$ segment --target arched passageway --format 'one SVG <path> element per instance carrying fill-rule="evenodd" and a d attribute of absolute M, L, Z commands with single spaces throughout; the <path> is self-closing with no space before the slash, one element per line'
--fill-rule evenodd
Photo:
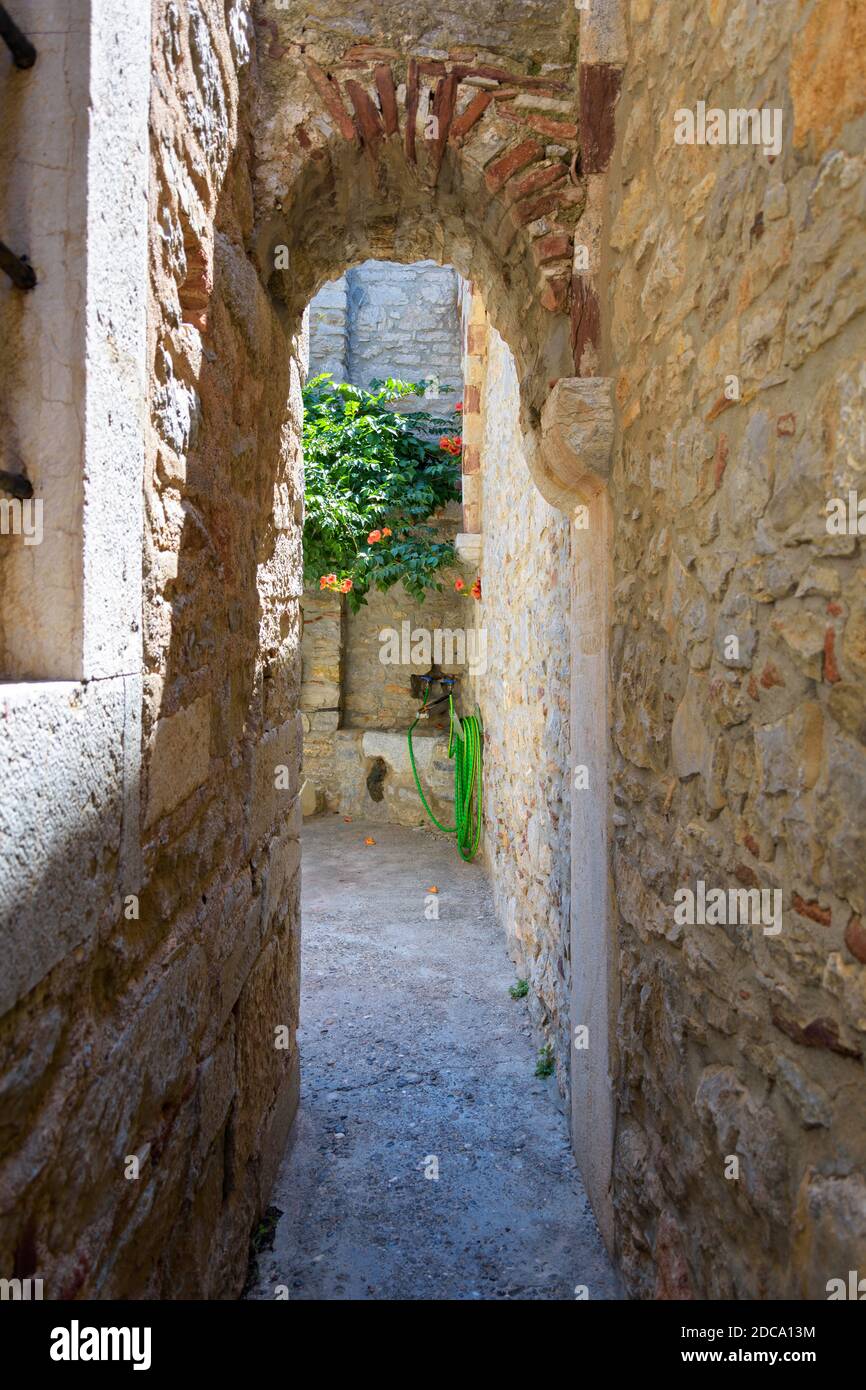
<path fill-rule="evenodd" d="M 863 1257 L 866 1142 L 862 1120 L 864 918 L 862 477 L 863 473 L 862 72 L 855 6 L 817 0 L 799 6 L 667 5 L 479 0 L 465 13 L 367 0 L 156 0 L 152 16 L 135 0 L 84 0 L 81 26 L 43 34 L 47 61 L 15 76 L 3 138 L 34 137 L 4 163 L 3 227 L 34 255 L 35 289 L 4 288 L 2 315 L 16 357 L 4 473 L 24 474 L 54 519 L 44 551 L 3 532 L 3 616 L 2 905 L 9 966 L 2 985 L 2 1069 L 12 1120 L 2 1136 L 2 1256 L 18 1278 L 41 1272 L 60 1297 L 236 1294 L 240 1251 L 269 1197 L 297 1105 L 295 1030 L 299 960 L 300 341 L 303 306 L 323 281 L 364 256 L 447 259 L 476 284 L 516 364 L 525 469 L 508 478 L 516 509 L 539 493 L 573 519 L 569 773 L 572 780 L 572 1021 L 589 1039 L 572 1053 L 572 1137 L 588 1195 L 630 1291 L 640 1297 L 820 1297 Z M 725 140 L 704 139 L 708 100 L 725 100 Z M 83 121 L 49 120 L 62 94 Z M 57 463 L 59 418 L 70 445 Z"/>
<path fill-rule="evenodd" d="M 575 737 L 565 752 L 568 780 L 577 764 L 588 770 L 588 793 L 574 799 L 573 949 L 568 950 L 571 1026 L 592 1031 L 593 1047 L 563 1063 L 572 1075 L 573 1135 L 598 1218 L 612 1241 L 610 1194 L 613 1130 L 610 1061 L 614 1007 L 607 881 L 607 634 L 609 534 L 604 483 L 612 440 L 612 404 L 609 382 L 575 374 L 598 363 L 599 325 L 590 281 L 573 273 L 575 236 L 595 236 L 578 131 L 578 98 L 563 36 L 561 64 L 555 51 L 503 67 L 475 58 L 426 59 L 357 43 L 346 53 L 308 43 L 286 46 L 274 30 L 256 124 L 258 154 L 254 242 L 261 276 L 290 337 L 297 337 L 303 308 L 321 283 L 367 255 L 406 263 L 424 255 L 456 266 L 484 303 L 487 321 L 515 356 L 522 463 L 507 485 L 525 496 L 537 488 L 568 517 L 580 508 L 567 564 L 574 567 L 576 600 L 570 637 L 578 695 L 572 715 Z M 479 445 L 466 440 L 463 458 L 466 533 L 476 531 Z"/>
<path fill-rule="evenodd" d="M 515 360 L 489 321 L 480 295 L 447 266 L 373 261 L 351 270 L 314 298 L 309 313 L 309 381 L 324 367 L 353 384 L 352 405 L 376 409 L 363 388 L 398 374 L 426 393 L 391 403 L 411 421 L 441 415 L 434 437 L 459 431 L 469 462 L 462 507 L 452 502 L 437 524 L 441 541 L 458 536 L 458 569 L 447 569 L 421 603 L 399 584 L 350 609 L 347 596 L 320 589 L 318 572 L 342 565 L 338 558 L 305 573 L 301 717 L 304 724 L 300 1101 L 288 1154 L 273 1191 L 273 1253 L 259 1258 L 256 1297 L 468 1297 L 608 1297 L 616 1288 L 569 1149 L 571 966 L 569 903 L 570 790 L 568 772 L 554 763 L 569 716 L 569 652 L 562 640 L 569 606 L 570 520 L 534 494 L 516 511 L 508 491 L 526 472 Z M 475 862 L 462 864 L 453 839 L 432 828 L 419 799 L 406 749 L 410 723 L 421 785 L 442 825 L 456 824 L 446 705 L 418 724 L 419 684 L 433 661 L 447 672 L 459 714 L 478 716 L 483 738 L 483 834 Z M 312 420 L 306 428 L 310 554 L 321 555 L 319 496 L 326 495 L 318 425 L 322 386 L 311 386 Z M 362 533 L 388 522 L 403 542 L 400 516 L 376 513 Z M 362 456 L 366 437 L 353 414 L 349 448 Z M 483 563 L 489 588 L 469 597 Z M 537 535 L 545 534 L 547 555 L 536 555 Z M 339 404 L 329 423 L 338 432 L 343 417 Z"/>
<path fill-rule="evenodd" d="M 450 262 L 475 286 L 491 324 L 515 356 L 521 461 L 507 486 L 521 508 L 537 488 L 567 516 L 578 505 L 587 524 L 574 529 L 573 554 L 584 557 L 576 654 L 593 693 L 580 714 L 581 758 L 565 749 L 567 777 L 574 760 L 591 769 L 591 807 L 574 807 L 579 833 L 572 868 L 572 1028 L 589 1026 L 595 1043 L 572 1064 L 572 1131 L 596 1215 L 611 1240 L 609 1181 L 613 1134 L 609 1056 L 612 1021 L 606 863 L 606 504 L 603 482 L 612 435 L 611 390 L 601 378 L 575 376 L 575 361 L 597 352 L 591 320 L 570 271 L 576 228 L 588 209 L 566 39 L 561 63 L 525 58 L 502 67 L 483 59 L 384 58 L 381 49 L 354 46 L 344 63 L 308 44 L 287 47 L 281 36 L 291 16 L 266 30 L 254 111 L 241 84 L 237 142 L 215 189 L 212 218 L 194 215 L 198 192 L 171 182 L 172 165 L 157 142 L 158 190 L 153 223 L 178 220 L 183 232 L 186 274 L 176 290 L 181 326 L 167 330 L 167 391 L 193 392 L 200 408 L 186 465 L 185 504 L 172 597 L 173 619 L 169 647 L 155 652 L 160 704 L 146 715 L 146 733 L 168 727 L 183 691 L 189 629 L 229 631 L 225 654 L 233 703 L 213 729 L 230 758 L 232 720 L 244 713 L 243 739 L 253 742 L 253 837 L 265 836 L 267 847 L 265 936 L 274 929 L 271 1013 L 282 1008 L 292 1027 L 297 1008 L 297 828 L 285 816 L 299 788 L 300 733 L 292 711 L 297 696 L 299 615 L 300 397 L 303 310 L 323 283 L 365 258 Z M 277 1161 L 295 1102 L 297 1054 L 291 1051 L 288 1088 L 277 1057 L 259 1078 L 256 1046 L 246 1086 L 275 1095 L 269 1163 Z M 206 514 L 221 568 L 213 568 L 204 552 L 197 518 Z M 467 493 L 480 463 L 477 444 L 467 443 L 462 456 Z M 155 275 L 166 275 L 168 250 L 155 241 Z M 174 473 L 171 444 L 162 440 L 163 472 Z M 274 767 L 290 767 L 289 782 L 273 790 Z M 251 1132 L 234 1152 L 254 1163 Z M 467 535 L 477 530 L 467 506 Z"/>

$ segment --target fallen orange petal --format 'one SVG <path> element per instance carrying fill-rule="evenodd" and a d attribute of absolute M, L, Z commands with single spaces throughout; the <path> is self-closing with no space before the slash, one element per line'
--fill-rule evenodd
<path fill-rule="evenodd" d="M 435 886 L 430 886 L 427 890 L 428 893 L 434 894 L 438 894 L 439 890 L 437 886 L 433 885 Z"/>
<path fill-rule="evenodd" d="M 375 839 L 371 837 L 367 837 L 364 842 L 367 846 L 375 845 L 376 843 Z"/>

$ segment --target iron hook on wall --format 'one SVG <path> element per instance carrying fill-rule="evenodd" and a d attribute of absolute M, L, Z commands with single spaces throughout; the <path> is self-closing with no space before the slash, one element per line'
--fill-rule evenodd
<path fill-rule="evenodd" d="M 25 500 L 32 498 L 34 489 L 32 484 L 28 478 L 22 474 L 16 474 L 4 469 L 0 469 L 0 490 L 18 499 Z"/>
<path fill-rule="evenodd" d="M 0 5 L 0 35 L 10 50 L 16 67 L 20 69 L 26 69 L 33 66 L 37 57 L 37 52 L 35 48 L 14 22 L 4 6 Z"/>
<path fill-rule="evenodd" d="M 37 280 L 35 272 L 26 257 L 18 257 L 0 240 L 0 268 L 19 289 L 29 290 L 35 287 Z"/>
<path fill-rule="evenodd" d="M 16 68 L 27 69 L 34 65 L 37 55 L 36 49 L 14 22 L 4 6 L 0 5 L 0 36 L 10 49 Z M 0 242 L 0 268 L 10 279 L 15 286 L 23 290 L 29 290 L 35 287 L 37 280 L 35 272 L 26 257 L 18 257 L 4 243 Z"/>

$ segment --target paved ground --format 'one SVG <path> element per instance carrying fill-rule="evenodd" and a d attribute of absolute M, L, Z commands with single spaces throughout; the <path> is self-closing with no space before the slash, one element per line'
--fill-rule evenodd
<path fill-rule="evenodd" d="M 327 815 L 305 825 L 303 853 L 303 947 L 301 1033 L 302 1094 L 299 1115 L 272 1201 L 282 1211 L 271 1250 L 261 1253 L 251 1299 L 274 1299 L 276 1284 L 287 1285 L 290 1299 L 574 1299 L 576 1285 L 586 1285 L 593 1300 L 621 1297 L 571 1156 L 564 1119 L 550 1099 L 551 1083 L 537 1080 L 525 1004 L 506 992 L 515 979 L 481 868 L 460 862 L 451 837 L 394 826 L 370 826 Z M 425 919 L 425 892 L 436 885 L 439 921 Z"/>

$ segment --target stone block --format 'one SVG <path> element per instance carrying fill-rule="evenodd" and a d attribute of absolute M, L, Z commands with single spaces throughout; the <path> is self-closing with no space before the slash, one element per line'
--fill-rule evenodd
<path fill-rule="evenodd" d="M 221 934 L 226 949 L 216 961 L 216 1004 L 210 1028 L 215 1035 L 222 1032 L 259 954 L 262 938 L 262 916 L 260 903 L 255 901 L 238 914 L 225 920 Z"/>
<path fill-rule="evenodd" d="M 318 798 L 315 784 L 307 777 L 301 786 L 300 797 L 300 804 L 302 814 L 305 818 L 316 814 L 318 806 Z"/>
<path fill-rule="evenodd" d="M 235 1092 L 235 1038 L 234 1023 L 231 1017 L 214 1050 L 199 1066 L 197 1079 L 198 1095 L 198 1122 L 195 1145 L 195 1166 L 203 1162 L 211 1145 L 224 1126 Z"/>
<path fill-rule="evenodd" d="M 570 377 L 557 380 L 542 410 L 540 446 L 534 459 L 530 461 L 536 483 L 543 496 L 555 507 L 568 511 L 577 503 L 589 503 L 609 477 L 614 431 L 612 382 L 606 378 L 584 378 Z"/>
<path fill-rule="evenodd" d="M 820 1173 L 810 1166 L 804 1174 L 797 1196 L 794 1220 L 791 1296 L 803 1299 L 827 1300 L 829 1293 L 828 1282 L 832 1279 L 841 1280 L 848 1296 L 848 1271 L 854 1270 L 863 1278 L 862 1252 L 866 1243 L 866 1180 L 861 1173 Z"/>
<path fill-rule="evenodd" d="M 121 845 L 126 697 L 123 679 L 94 682 L 87 686 L 64 682 L 15 684 L 4 687 L 3 756 L 0 760 L 0 911 L 4 945 L 4 967 L 0 975 L 0 1014 L 31 989 L 46 972 L 93 934 L 114 890 L 114 864 Z M 130 813 L 137 826 L 137 786 L 130 789 Z"/>
<path fill-rule="evenodd" d="M 209 774 L 211 720 L 210 697 L 202 696 L 184 709 L 158 720 L 147 761 L 148 796 L 145 824 L 150 826 L 163 815 L 174 809 L 199 786 L 206 782 Z"/>
<path fill-rule="evenodd" d="M 240 1169 L 259 1147 L 261 1118 L 273 1105 L 296 1065 L 296 1045 L 294 1039 L 298 1015 L 299 963 L 296 934 L 285 933 L 271 938 L 259 957 L 242 991 L 237 1008 L 237 1100 L 233 1115 L 234 1162 Z M 288 1027 L 289 1048 L 276 1047 L 278 1028 Z"/>
<path fill-rule="evenodd" d="M 259 1159 L 260 1178 L 259 1183 L 260 1202 L 263 1209 L 267 1206 L 280 1166 L 284 1160 L 291 1130 L 297 1112 L 300 1096 L 300 1056 L 296 1050 L 291 1057 L 288 1069 L 282 1080 L 275 1102 L 264 1126 Z"/>
<path fill-rule="evenodd" d="M 689 676 L 685 693 L 676 711 L 671 730 L 671 755 L 673 770 L 681 781 L 705 771 L 711 750 L 711 740 L 702 714 L 706 683 L 705 679 L 693 672 Z"/>
<path fill-rule="evenodd" d="M 308 731 L 314 734 L 320 735 L 337 732 L 340 722 L 340 715 L 338 709 L 326 709 L 322 710 L 311 711 L 307 717 Z"/>
<path fill-rule="evenodd" d="M 265 733 L 256 746 L 254 753 L 250 817 L 250 841 L 254 844 L 291 816 L 294 801 L 298 793 L 302 742 L 300 720 L 296 717 L 288 720 L 280 726 Z"/>
<path fill-rule="evenodd" d="M 762 788 L 766 793 L 773 795 L 783 792 L 795 795 L 801 794 L 815 786 L 823 764 L 823 717 L 821 706 L 813 701 L 808 701 L 786 717 L 773 724 L 756 727 L 755 732 L 755 745 L 758 757 L 759 776 Z"/>
<path fill-rule="evenodd" d="M 340 685 L 335 681 L 312 680 L 302 683 L 300 695 L 301 708 L 306 712 L 322 710 L 337 710 L 340 705 L 341 692 Z"/>

